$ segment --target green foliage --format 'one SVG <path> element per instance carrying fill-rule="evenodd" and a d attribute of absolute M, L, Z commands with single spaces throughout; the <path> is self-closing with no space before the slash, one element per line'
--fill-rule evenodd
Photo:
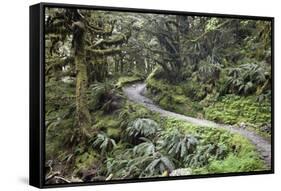
<path fill-rule="evenodd" d="M 214 153 L 215 146 L 211 144 L 206 144 L 208 145 L 203 145 L 199 146 L 196 152 L 187 156 L 186 156 L 185 160 L 186 166 L 198 167 L 202 167 L 207 165 L 208 164 L 210 159 Z"/>
<path fill-rule="evenodd" d="M 137 164 L 132 162 L 134 159 L 132 154 L 131 149 L 126 149 L 124 147 L 120 147 L 113 151 L 113 155 L 112 156 L 108 156 L 105 163 L 106 165 L 107 175 L 112 174 L 114 174 L 113 179 L 126 178 L 130 178 L 137 177 L 137 175 L 141 173 L 141 170 L 139 169 Z"/>
<path fill-rule="evenodd" d="M 188 96 L 190 93 L 186 91 L 186 84 L 171 84 L 167 81 L 163 80 L 157 80 L 155 76 L 149 76 L 151 77 L 146 80 L 147 84 L 148 96 L 161 106 L 162 108 L 179 113 L 187 115 L 196 117 L 197 115 L 202 109 L 199 103 L 194 100 L 191 100 Z"/>
<path fill-rule="evenodd" d="M 210 31 L 214 30 L 217 26 L 219 22 L 220 21 L 216 18 L 210 18 L 207 22 L 206 24 L 205 31 Z"/>
<path fill-rule="evenodd" d="M 258 64 L 254 63 L 246 63 L 248 64 L 243 64 L 236 68 L 229 68 L 228 71 L 228 77 L 225 83 L 224 87 L 226 92 L 230 93 L 234 93 L 240 95 L 249 95 L 258 92 L 259 94 L 263 93 L 267 90 L 264 86 L 268 83 L 269 77 L 269 72 L 266 67 L 262 67 L 263 62 Z"/>
<path fill-rule="evenodd" d="M 175 126 L 179 129 L 184 132 L 181 134 L 193 134 L 198 140 L 196 148 L 192 153 L 186 155 L 181 163 L 186 167 L 192 168 L 194 174 L 204 174 L 208 173 L 219 172 L 219 170 L 214 168 L 221 168 L 221 172 L 235 172 L 250 171 L 251 169 L 260 170 L 265 169 L 265 164 L 260 158 L 256 150 L 254 145 L 245 138 L 238 134 L 234 134 L 222 129 L 201 127 L 202 126 L 196 126 L 177 120 L 169 118 L 170 119 L 165 119 L 162 123 L 165 129 L 164 134 L 168 134 L 172 131 L 173 133 Z M 232 159 L 237 165 L 227 167 L 227 165 Z M 219 167 L 216 164 L 223 164 Z M 232 158 L 235 157 L 235 160 Z"/>
<path fill-rule="evenodd" d="M 187 135 L 181 132 L 176 128 L 170 133 L 163 135 L 163 147 L 168 150 L 168 154 L 177 158 L 182 158 L 194 152 L 198 143 L 198 141 L 195 137 L 191 135 Z"/>
<path fill-rule="evenodd" d="M 241 122 L 247 123 L 254 124 L 259 126 L 263 124 L 271 121 L 271 107 L 269 102 L 258 103 L 255 97 L 244 97 L 232 95 L 225 95 L 221 100 L 207 108 L 204 108 L 205 116 L 207 118 L 221 123 L 230 124 L 243 123 Z"/>
<path fill-rule="evenodd" d="M 117 115 L 105 115 L 101 112 L 95 112 L 94 114 L 96 122 L 95 123 L 91 128 L 92 130 L 96 130 L 105 131 L 108 129 L 115 129 L 119 128 L 120 124 L 120 121 L 116 119 L 117 117 Z"/>
<path fill-rule="evenodd" d="M 86 170 L 92 167 L 93 167 L 94 164 L 98 162 L 99 158 L 99 156 L 95 151 L 91 150 L 86 152 L 76 154 L 75 157 L 74 165 L 75 171 L 74 173 L 78 173 L 79 171 Z"/>
<path fill-rule="evenodd" d="M 119 77 L 115 86 L 117 87 L 115 88 L 121 88 L 127 85 L 135 82 L 143 80 L 139 77 L 137 76 L 121 76 L 123 77 Z"/>
<path fill-rule="evenodd" d="M 166 171 L 171 171 L 174 169 L 174 165 L 170 158 L 160 153 L 159 148 L 152 142 L 148 139 L 143 139 L 144 142 L 140 144 L 135 146 L 131 149 L 122 150 L 120 149 L 115 151 L 112 155 L 112 157 L 110 157 L 106 160 L 107 168 L 107 174 L 113 173 L 115 179 L 122 178 L 135 178 L 146 177 L 161 176 L 162 173 Z"/>
<path fill-rule="evenodd" d="M 74 120 L 72 119 L 57 119 L 57 120 L 51 123 L 48 127 L 46 134 L 46 143 L 47 141 L 46 148 L 46 159 L 48 160 L 52 158 L 56 158 L 62 154 L 64 155 L 63 152 L 67 149 L 64 149 L 70 147 L 71 143 L 71 139 L 74 135 L 73 128 L 73 124 Z"/>
<path fill-rule="evenodd" d="M 174 170 L 174 165 L 170 159 L 168 157 L 159 155 L 159 157 L 153 159 L 144 170 L 144 171 L 141 175 L 141 177 L 149 177 L 158 176 L 166 171 L 170 172 Z"/>
<path fill-rule="evenodd" d="M 94 148 L 99 148 L 101 150 L 101 154 L 103 155 L 107 153 L 106 152 L 111 150 L 112 148 L 116 146 L 116 144 L 115 140 L 109 137 L 108 136 L 108 135 L 102 132 L 102 133 L 97 134 L 97 135 L 94 139 L 94 140 L 92 144 Z"/>
<path fill-rule="evenodd" d="M 222 161 L 215 160 L 211 162 L 209 166 L 208 165 L 208 170 L 211 172 L 217 173 L 232 172 L 241 172 L 258 171 L 266 169 L 264 162 L 260 160 L 260 157 L 255 148 L 250 142 L 241 136 L 236 134 L 235 134 L 231 140 L 230 143 L 230 148 L 233 148 L 232 152 Z"/>
<path fill-rule="evenodd" d="M 75 104 L 74 97 L 75 93 L 72 84 L 65 83 L 60 81 L 49 80 L 46 84 L 46 109 L 45 107 L 46 113 L 45 123 L 46 129 L 46 159 L 48 160 L 59 157 L 59 156 L 63 156 L 67 155 L 66 148 L 70 147 L 72 142 L 72 138 L 75 134 L 73 130 L 74 128 Z"/>
<path fill-rule="evenodd" d="M 108 136 L 114 139 L 115 139 L 115 140 L 120 138 L 121 130 L 122 129 L 118 126 L 117 128 L 109 128 L 108 126 L 106 133 Z"/>
<path fill-rule="evenodd" d="M 137 145 L 133 148 L 133 151 L 134 155 L 138 156 L 138 155 L 142 156 L 143 155 L 154 155 L 157 151 L 155 144 L 150 140 L 146 138 L 142 137 L 143 138 L 139 138 L 145 142 L 143 142 Z"/>
<path fill-rule="evenodd" d="M 155 136 L 156 134 L 160 129 L 159 125 L 154 121 L 150 119 L 140 118 L 139 118 L 134 121 L 130 123 L 129 124 L 126 130 L 128 136 L 133 137 L 148 137 Z"/>
<path fill-rule="evenodd" d="M 175 170 L 184 169 L 186 174 L 199 174 L 252 171 L 267 169 L 253 144 L 243 137 L 218 128 L 196 126 L 185 122 L 169 118 L 164 118 L 142 106 L 131 102 L 122 94 L 122 87 L 143 80 L 147 76 L 147 95 L 162 108 L 189 116 L 208 119 L 227 124 L 244 124 L 248 127 L 258 128 L 271 123 L 271 116 L 272 76 L 271 65 L 271 23 L 267 21 L 246 20 L 217 18 L 189 17 L 170 15 L 148 15 L 113 12 L 109 14 L 102 11 L 98 12 L 56 9 L 46 9 L 46 79 L 46 122 L 46 160 L 55 161 L 54 169 L 59 171 L 64 177 L 81 176 L 82 171 L 91 171 L 95 177 L 119 179 L 166 176 Z M 87 121 L 87 137 L 78 142 L 73 141 L 78 133 L 85 130 L 78 128 Z M 83 31 L 83 38 L 75 38 L 75 27 L 81 28 L 77 23 L 87 26 Z M 79 21 L 71 24 L 74 17 Z M 79 20 L 82 14 L 83 19 Z"/>
<path fill-rule="evenodd" d="M 154 143 L 148 139 L 144 138 L 142 138 L 144 142 L 138 145 L 136 145 L 133 149 L 133 155 L 135 159 L 137 160 L 133 159 L 131 165 L 136 166 L 137 166 L 142 169 L 140 175 L 138 176 L 143 177 L 149 177 L 158 176 L 165 172 L 165 171 L 169 171 L 170 172 L 175 168 L 173 163 L 168 156 L 169 155 L 163 155 L 160 150 L 162 149 Z"/>
<path fill-rule="evenodd" d="M 121 121 L 120 126 L 121 128 L 126 129 L 128 126 L 128 124 L 135 120 L 139 118 L 148 118 L 152 116 L 153 116 L 155 119 L 157 115 L 149 110 L 143 106 L 131 103 L 126 103 L 123 107 L 119 114 L 118 120 L 120 120 Z"/>
<path fill-rule="evenodd" d="M 108 82 L 104 82 L 102 83 L 98 83 L 92 84 L 89 88 L 88 96 L 89 98 L 88 104 L 90 105 L 89 109 L 92 111 L 98 111 L 96 110 L 102 111 L 106 114 L 108 114 L 112 113 L 116 110 L 120 109 L 123 103 L 123 99 L 124 99 L 120 94 L 120 92 L 116 90 L 112 84 Z"/>
<path fill-rule="evenodd" d="M 243 172 L 260 171 L 265 169 L 264 166 L 264 164 L 259 160 L 258 160 L 257 156 L 253 157 L 251 155 L 247 155 L 244 157 L 238 157 L 232 154 L 229 155 L 229 156 L 222 161 L 220 161 L 216 160 L 211 162 L 208 168 L 208 171 L 214 173 L 220 173 L 239 172 Z"/>
<path fill-rule="evenodd" d="M 201 79 L 206 82 L 206 81 L 210 81 L 208 80 L 219 78 L 219 73 L 221 69 L 221 65 L 217 62 L 215 62 L 209 55 L 206 60 L 201 60 L 199 63 L 199 67 L 198 71 Z"/>

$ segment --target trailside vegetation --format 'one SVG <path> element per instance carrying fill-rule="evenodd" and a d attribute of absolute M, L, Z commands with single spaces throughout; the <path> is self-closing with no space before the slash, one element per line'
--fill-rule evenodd
<path fill-rule="evenodd" d="M 133 101 L 124 94 L 123 87 L 133 86 L 137 83 L 146 83 L 146 90 L 143 95 L 153 100 L 153 104 L 169 111 L 200 119 L 207 119 L 214 122 L 252 131 L 269 140 L 271 136 L 271 93 L 272 89 L 271 58 L 271 22 L 267 20 L 256 20 L 194 16 L 150 14 L 110 11 L 86 10 L 71 8 L 46 8 L 45 23 L 45 62 L 46 112 L 45 116 L 46 142 L 45 180 L 47 184 L 78 182 L 103 181 L 121 179 L 174 176 L 183 176 L 197 174 L 205 174 L 258 171 L 269 169 L 255 145 L 251 141 L 239 134 L 223 129 L 192 124 L 173 117 L 164 117 Z"/>

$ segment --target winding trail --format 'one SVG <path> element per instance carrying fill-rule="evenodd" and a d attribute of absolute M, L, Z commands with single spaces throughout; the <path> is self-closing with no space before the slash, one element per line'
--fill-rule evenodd
<path fill-rule="evenodd" d="M 144 92 L 146 91 L 146 84 L 144 83 L 136 83 L 129 86 L 123 88 L 123 91 L 128 98 L 130 100 L 136 103 L 140 104 L 144 106 L 150 110 L 158 113 L 162 116 L 169 117 L 173 117 L 196 125 L 205 126 L 209 127 L 222 128 L 234 133 L 238 133 L 250 140 L 256 147 L 259 152 L 260 152 L 261 156 L 261 157 L 265 162 L 270 169 L 271 167 L 271 144 L 266 140 L 254 132 L 244 129 L 240 128 L 236 128 L 230 125 L 226 125 L 220 124 L 207 120 L 190 117 L 180 114 L 165 110 L 154 104 L 152 100 L 144 96 Z"/>

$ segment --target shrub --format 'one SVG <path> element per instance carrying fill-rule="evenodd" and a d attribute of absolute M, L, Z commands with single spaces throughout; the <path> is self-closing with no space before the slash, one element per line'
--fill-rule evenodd
<path fill-rule="evenodd" d="M 153 120 L 145 118 L 139 118 L 129 123 L 129 124 L 126 130 L 127 135 L 130 137 L 134 138 L 147 137 L 151 137 L 155 136 L 158 131 L 160 130 L 160 126 Z"/>
<path fill-rule="evenodd" d="M 102 133 L 97 134 L 97 135 L 94 140 L 92 144 L 94 148 L 99 148 L 101 150 L 101 154 L 103 155 L 107 153 L 106 152 L 110 150 L 114 147 L 116 146 L 116 144 L 115 140 L 108 137 L 107 134 L 106 134 L 102 132 Z"/>
<path fill-rule="evenodd" d="M 198 143 L 198 141 L 194 136 L 185 134 L 181 132 L 177 129 L 166 135 L 164 135 L 163 146 L 167 151 L 168 154 L 177 158 L 182 158 L 189 154 L 193 153 L 196 149 L 196 147 Z"/>

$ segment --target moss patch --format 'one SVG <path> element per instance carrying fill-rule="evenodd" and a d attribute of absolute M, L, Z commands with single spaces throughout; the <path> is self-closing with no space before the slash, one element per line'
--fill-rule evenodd
<path fill-rule="evenodd" d="M 124 86 L 129 84 L 132 83 L 143 80 L 139 77 L 137 76 L 123 76 L 119 78 L 118 78 L 117 82 L 115 86 L 118 88 L 120 88 L 124 87 Z"/>
<path fill-rule="evenodd" d="M 75 157 L 75 172 L 73 173 L 76 173 L 82 170 L 89 169 L 93 167 L 98 161 L 99 159 L 99 155 L 96 154 L 94 150 L 90 149 L 88 150 L 90 151 L 82 153 L 76 156 Z"/>
<path fill-rule="evenodd" d="M 262 103 L 257 102 L 254 97 L 244 97 L 232 95 L 226 95 L 221 100 L 209 107 L 204 109 L 206 118 L 220 122 L 228 124 L 232 124 L 244 122 L 245 123 L 249 123 L 253 124 L 260 125 L 271 122 L 271 108 L 270 103 L 266 102 Z"/>
<path fill-rule="evenodd" d="M 221 123 L 228 124 L 244 124 L 248 129 L 256 132 L 262 136 L 266 138 L 270 138 L 270 132 L 263 132 L 261 128 L 266 124 L 271 124 L 271 106 L 269 101 L 265 101 L 262 103 L 257 102 L 255 96 L 250 96 L 246 97 L 229 94 L 225 96 L 220 100 L 208 107 L 204 108 L 205 118 Z"/>

